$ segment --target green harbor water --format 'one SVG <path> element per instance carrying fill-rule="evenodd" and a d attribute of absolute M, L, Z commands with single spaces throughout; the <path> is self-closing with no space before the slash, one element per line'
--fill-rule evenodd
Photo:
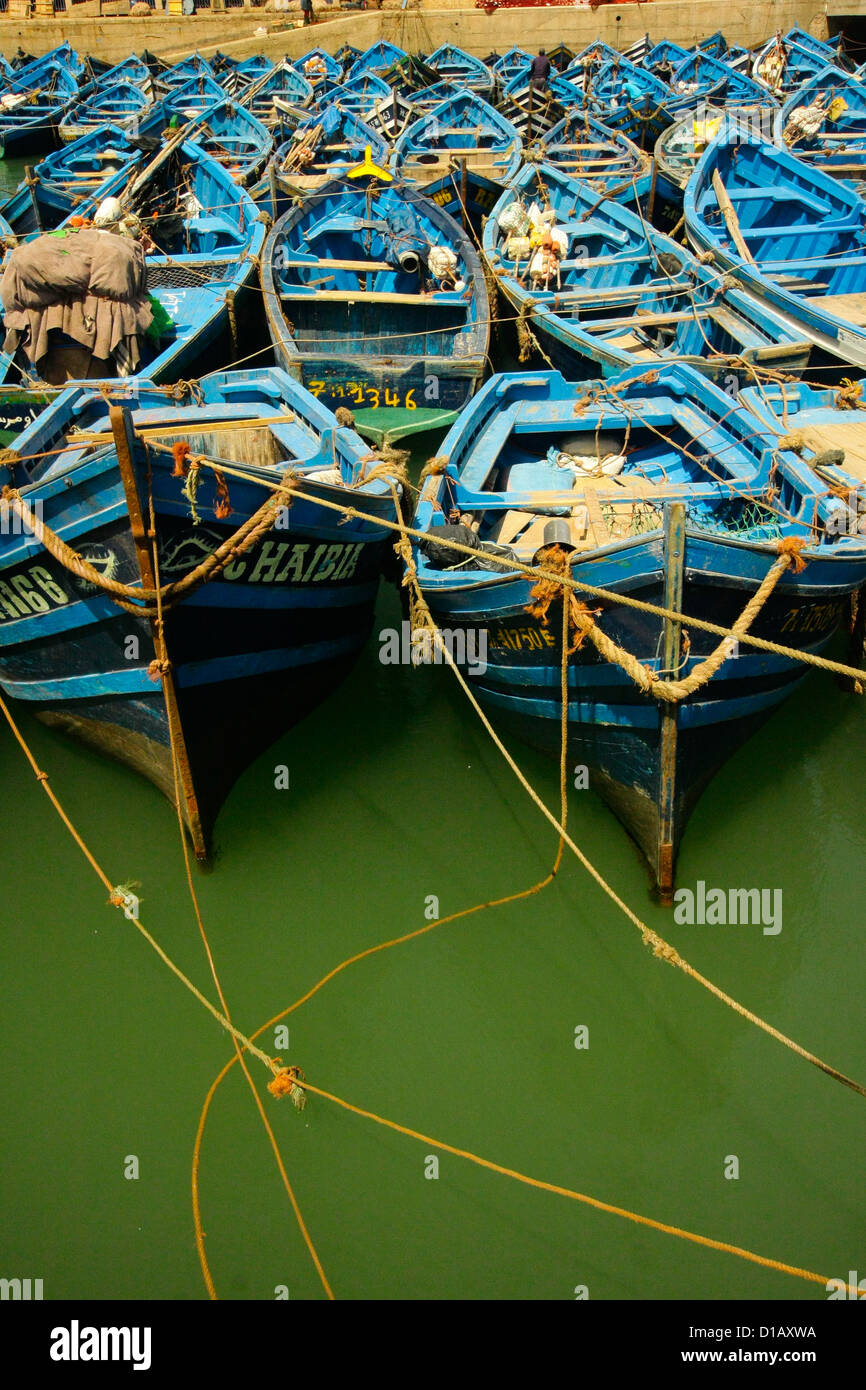
<path fill-rule="evenodd" d="M 533 898 L 482 912 L 350 966 L 288 1019 L 288 1045 L 269 1031 L 261 1045 L 304 1068 L 311 1082 L 359 1106 L 520 1172 L 830 1277 L 866 1276 L 862 1171 L 866 1104 L 651 955 L 632 925 L 568 854 L 556 882 Z M 43 1278 L 45 1298 L 205 1299 L 193 1232 L 189 1171 L 199 1114 L 209 1085 L 233 1052 L 227 1036 L 119 913 L 55 814 L 7 730 L 0 732 L 2 871 L 0 1010 L 2 1019 L 0 1277 Z M 433 897 L 442 915 L 531 886 L 551 867 L 557 838 L 517 784 L 447 671 L 380 665 L 377 633 L 402 619 L 395 590 L 382 588 L 374 636 L 350 677 L 330 699 L 244 773 L 218 820 L 216 865 L 195 880 L 212 951 L 236 1026 L 249 1033 L 296 1000 L 343 958 L 423 925 Z M 782 890 L 782 931 L 771 937 L 758 926 L 680 926 L 650 898 L 646 870 L 621 827 L 590 789 L 570 791 L 569 830 L 614 889 L 704 975 L 823 1059 L 865 1083 L 863 907 L 866 804 L 864 704 L 815 674 L 710 784 L 690 823 L 679 860 L 679 884 Z M 299 1204 L 337 1299 L 573 1299 L 584 1288 L 591 1299 L 826 1299 L 824 1288 L 671 1237 L 478 1168 L 437 1150 L 314 1097 L 303 1113 L 264 1097 Z M 40 726 L 20 704 L 14 714 L 56 792 L 112 881 L 138 881 L 142 920 L 171 957 L 211 999 L 216 997 L 187 891 L 174 811 L 150 784 Z M 323 1297 L 246 1082 L 236 1066 L 216 1094 L 203 1143 L 200 1189 L 207 1254 L 220 1298 L 271 1299 L 284 1286 L 293 1300 Z M 515 743 L 517 761 L 549 805 L 557 805 L 556 764 Z M 277 790 L 275 769 L 288 768 L 289 788 Z M 20 171 L 0 165 L 11 187 Z"/>

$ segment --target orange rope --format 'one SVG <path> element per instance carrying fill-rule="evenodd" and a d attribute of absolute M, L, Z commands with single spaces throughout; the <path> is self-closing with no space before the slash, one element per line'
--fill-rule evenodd
<path fill-rule="evenodd" d="M 560 834 L 556 858 L 550 871 L 542 880 L 526 889 L 455 912 L 402 935 L 364 949 L 345 959 L 317 981 L 309 990 L 292 1004 L 259 1027 L 249 1038 L 252 1042 L 311 999 L 326 984 L 350 966 L 365 958 L 425 935 L 434 929 L 485 910 L 530 897 L 541 891 L 553 881 L 561 865 L 565 844 L 564 834 Z M 204 1279 L 209 1292 L 215 1287 L 205 1251 L 199 1196 L 199 1175 L 204 1132 L 213 1099 L 219 1086 L 240 1057 L 239 1053 L 228 1061 L 211 1084 L 202 1106 L 193 1149 L 191 1179 L 196 1242 Z M 563 827 L 567 824 L 567 675 L 569 606 L 563 602 L 563 632 L 561 674 L 560 820 Z"/>
<path fill-rule="evenodd" d="M 433 1147 L 534 1188 L 571 1199 L 636 1223 L 717 1251 L 731 1254 L 748 1261 L 796 1277 L 827 1286 L 830 1281 L 823 1275 L 762 1256 L 744 1248 L 710 1238 L 667 1223 L 661 1222 L 580 1192 L 535 1178 L 499 1164 L 361 1108 L 304 1080 L 304 1089 L 333 1103 L 350 1112 Z M 860 1296 L 852 1285 L 844 1285 L 849 1295 Z"/>
<path fill-rule="evenodd" d="M 305 1222 L 282 1159 L 276 1139 L 236 1035 L 231 1034 L 235 1053 L 251 1092 L 272 1148 L 282 1180 L 294 1211 L 301 1232 L 328 1299 L 334 1301 L 334 1295 Z M 231 1023 L 231 1016 L 218 974 L 201 913 L 193 878 L 188 845 L 181 810 L 182 801 L 177 750 L 172 729 L 169 724 L 170 745 L 177 817 L 188 888 L 199 931 L 212 976 L 224 1014 Z M 153 495 L 150 490 L 149 502 L 152 561 L 157 592 L 157 616 L 153 629 L 158 658 L 166 670 L 168 666 L 168 653 L 165 639 Z M 217 1300 L 218 1295 L 204 1253 L 204 1235 L 198 1215 L 199 1203 L 197 1179 L 193 1185 L 193 1206 L 196 1213 L 195 1228 L 196 1241 L 210 1299 Z M 176 456 L 178 465 L 182 464 L 184 456 L 180 451 Z"/>

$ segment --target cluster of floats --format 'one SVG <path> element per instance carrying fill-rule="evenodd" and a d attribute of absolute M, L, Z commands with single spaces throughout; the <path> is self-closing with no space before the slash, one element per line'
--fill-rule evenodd
<path fill-rule="evenodd" d="M 731 644 L 714 678 L 671 708 L 587 642 L 568 654 L 568 749 L 641 847 L 663 896 L 671 892 L 677 848 L 690 812 L 710 776 L 805 677 L 791 650 L 820 654 L 846 626 L 866 576 L 859 503 L 866 495 L 866 437 L 860 383 L 866 352 L 866 79 L 842 49 L 796 29 L 748 53 L 716 35 L 691 49 L 648 39 L 623 54 L 598 41 L 579 53 L 557 48 L 546 80 L 532 81 L 532 53 L 516 49 L 482 61 L 449 44 L 421 58 L 381 41 L 365 52 L 314 50 L 297 61 L 194 56 L 170 68 L 148 53 L 108 68 L 63 46 L 42 58 L 2 61 L 0 145 L 33 161 L 0 212 L 4 239 L 1 476 L 6 509 L 0 542 L 0 687 L 44 720 L 135 766 L 174 798 L 173 740 L 181 773 L 183 808 L 197 854 L 207 857 L 218 807 L 247 763 L 335 688 L 370 635 L 380 577 L 394 574 L 394 523 L 411 519 L 417 581 L 436 622 L 452 634 L 484 634 L 486 659 L 468 669 L 479 698 L 497 722 L 555 754 L 560 746 L 561 623 L 532 614 L 530 567 L 558 558 L 578 584 L 594 585 L 597 626 L 657 677 L 686 678 L 720 640 L 688 619 L 731 627 L 789 539 L 802 547 L 753 622 L 752 633 L 787 651 Z M 413 504 L 379 466 L 384 444 L 430 433 L 437 460 Z M 304 493 L 205 583 L 182 584 L 254 517 L 281 479 Z M 187 452 L 211 461 L 194 490 L 182 461 Z M 155 614 L 154 585 L 179 585 L 177 600 Z M 271 346 L 244 364 L 255 322 Z M 682 624 L 630 604 L 636 599 L 683 614 Z M 118 607 L 110 582 L 144 591 Z"/>

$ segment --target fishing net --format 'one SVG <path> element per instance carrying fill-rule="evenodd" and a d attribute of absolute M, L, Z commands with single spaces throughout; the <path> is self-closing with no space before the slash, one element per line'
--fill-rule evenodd
<path fill-rule="evenodd" d="M 778 540 L 782 534 L 778 516 L 756 502 L 733 499 L 727 502 L 710 504 L 694 503 L 687 508 L 687 519 L 690 526 L 699 531 L 735 537 L 745 540 Z"/>

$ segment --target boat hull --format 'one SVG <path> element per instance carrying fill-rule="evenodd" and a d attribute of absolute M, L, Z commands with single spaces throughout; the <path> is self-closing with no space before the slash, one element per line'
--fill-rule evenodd
<path fill-rule="evenodd" d="M 655 887 L 669 897 L 679 846 L 692 810 L 710 779 L 804 679 L 804 667 L 789 658 L 742 646 L 709 683 L 677 706 L 647 698 L 619 666 L 606 663 L 587 641 L 569 660 L 568 763 L 570 782 L 580 766 L 587 770 L 588 783 L 608 804 L 646 857 Z M 498 726 L 558 759 L 561 748 L 561 607 L 553 604 L 546 624 L 528 613 L 529 587 L 523 581 L 500 581 L 478 587 L 457 587 L 445 594 L 438 583 L 424 590 L 436 623 L 447 632 L 463 632 L 463 650 L 486 651 L 486 662 L 466 667 L 474 692 Z M 752 635 L 796 649 L 821 652 L 842 623 L 847 597 L 864 580 L 863 565 L 838 563 L 838 574 L 783 579 L 752 626 Z M 730 629 L 772 560 L 738 545 L 726 565 L 718 544 L 688 536 L 683 612 Z M 660 535 L 630 549 L 632 557 L 573 566 L 574 578 L 604 587 L 617 587 L 616 569 L 630 568 L 629 596 L 658 605 L 664 604 L 664 545 Z M 664 620 L 606 600 L 598 621 L 604 634 L 651 666 L 662 647 Z M 681 675 L 712 651 L 719 638 L 688 626 L 691 647 Z M 673 720 L 676 734 L 666 745 L 665 720 Z M 672 806 L 665 823 L 663 806 L 668 795 Z"/>

